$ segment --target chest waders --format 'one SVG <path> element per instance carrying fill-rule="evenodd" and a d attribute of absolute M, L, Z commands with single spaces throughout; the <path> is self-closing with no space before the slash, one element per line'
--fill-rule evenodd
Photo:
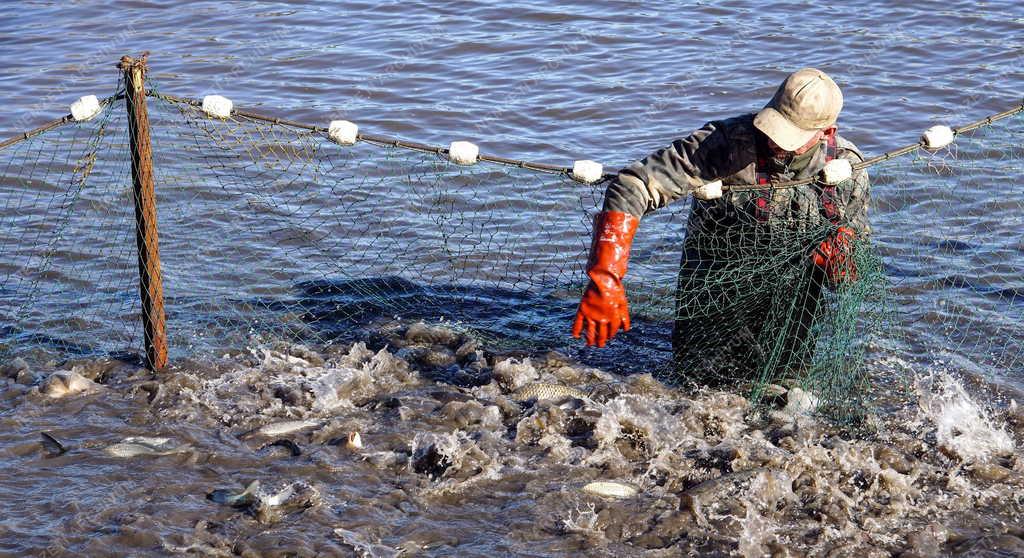
<path fill-rule="evenodd" d="M 712 386 L 755 380 L 766 380 L 795 375 L 809 365 L 815 343 L 811 332 L 820 308 L 825 276 L 821 269 L 811 264 L 809 254 L 825 231 L 796 232 L 772 224 L 773 209 L 785 210 L 773 206 L 770 165 L 763 146 L 759 142 L 755 171 L 757 183 L 767 186 L 728 210 L 740 216 L 717 226 L 704 227 L 699 231 L 688 230 L 677 285 L 675 321 L 672 338 L 676 379 Z M 813 186 L 818 197 L 820 216 L 834 227 L 839 221 L 836 186 Z M 830 134 L 824 143 L 826 163 L 836 157 L 836 135 Z"/>

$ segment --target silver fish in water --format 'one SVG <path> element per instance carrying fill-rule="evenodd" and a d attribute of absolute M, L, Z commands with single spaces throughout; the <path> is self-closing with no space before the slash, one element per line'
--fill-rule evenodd
<path fill-rule="evenodd" d="M 268 424 L 239 435 L 240 440 L 257 436 L 276 437 L 318 426 L 322 423 L 317 420 L 289 420 Z"/>
<path fill-rule="evenodd" d="M 191 446 L 187 444 L 183 445 L 175 445 L 169 438 L 145 437 L 128 437 L 121 441 L 105 448 L 104 451 L 111 456 L 121 458 L 131 458 L 139 456 L 162 456 L 183 453 L 191 450 Z"/>
<path fill-rule="evenodd" d="M 207 499 L 220 504 L 229 505 L 235 507 L 246 507 L 254 504 L 257 500 L 257 491 L 260 486 L 260 480 L 255 480 L 248 485 L 242 492 L 233 491 L 229 489 L 218 489 L 207 494 Z"/>
<path fill-rule="evenodd" d="M 262 523 L 269 523 L 287 514 L 304 510 L 313 506 L 319 502 L 320 494 L 316 489 L 304 482 L 293 482 L 277 492 L 267 492 L 261 489 L 259 481 L 252 481 L 243 492 L 238 492 L 227 489 L 214 490 L 207 495 L 207 499 L 222 504 L 245 510 Z"/>
<path fill-rule="evenodd" d="M 513 399 L 519 402 L 524 402 L 532 399 L 541 400 L 556 400 L 568 398 L 583 399 L 587 399 L 587 395 L 581 391 L 575 388 L 559 384 L 553 384 L 537 382 L 532 382 L 524 385 L 514 391 L 512 395 Z"/>

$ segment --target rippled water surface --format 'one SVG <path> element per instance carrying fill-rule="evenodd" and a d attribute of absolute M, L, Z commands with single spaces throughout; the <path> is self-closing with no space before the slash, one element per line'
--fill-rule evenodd
<path fill-rule="evenodd" d="M 588 211 L 600 197 L 586 187 L 517 169 L 454 170 L 430 157 L 360 146 L 343 153 L 314 140 L 276 137 L 271 129 L 187 126 L 175 105 L 151 103 L 170 324 L 174 367 L 159 377 L 139 369 L 132 230 L 108 225 L 132 220 L 122 137 L 100 131 L 124 128 L 124 115 L 112 110 L 53 144 L 25 143 L 0 171 L 0 247 L 0 278 L 46 253 L 47 269 L 27 282 L 0 282 L 0 332 L 19 356 L 0 362 L 0 503 L 0 555 L 41 555 L 683 555 L 701 553 L 760 555 L 1024 555 L 1022 442 L 1024 373 L 1023 127 L 1017 118 L 967 137 L 958 150 L 888 162 L 873 169 L 873 235 L 894 290 L 892 329 L 870 346 L 879 384 L 902 386 L 858 431 L 844 430 L 799 414 L 800 392 L 779 393 L 768 416 L 751 412 L 742 397 L 720 392 L 683 393 L 642 374 L 666 355 L 665 317 L 638 304 L 638 327 L 612 352 L 580 351 L 567 339 Z M 1018 3 L 682 3 L 515 2 L 235 3 L 36 3 L 0 6 L 0 136 L 8 137 L 60 116 L 79 95 L 114 93 L 119 56 L 149 51 L 150 85 L 159 91 L 194 97 L 220 92 L 244 107 L 303 122 L 356 121 L 364 131 L 446 146 L 455 138 L 475 141 L 484 153 L 561 164 L 588 157 L 613 170 L 713 119 L 757 110 L 788 71 L 813 65 L 833 75 L 846 95 L 839 130 L 870 156 L 913 141 L 931 124 L 960 124 L 1018 104 L 1024 84 L 1024 8 Z M 634 255 L 637 293 L 671 287 L 686 208 L 681 206 L 645 220 Z M 75 168 L 85 138 L 98 138 L 100 154 L 87 187 L 69 208 L 68 230 L 32 218 L 58 210 L 65 185 L 49 179 Z M 515 390 L 530 381 L 573 386 L 587 397 L 520 402 Z M 263 164 L 244 166 L 193 141 L 206 134 L 251 153 Z M 624 500 L 594 495 L 582 488 L 601 479 L 639 490 Z M 279 341 L 267 324 L 276 320 L 307 341 Z M 335 188 L 323 173 L 364 180 L 355 188 Z M 509 340 L 539 339 L 548 345 L 531 351 Z M 460 321 L 424 326 L 456 310 Z M 224 499 L 260 481 L 233 506 Z M 16 179 L 29 173 L 41 178 L 27 189 Z M 309 312 L 326 318 L 303 325 Z"/>

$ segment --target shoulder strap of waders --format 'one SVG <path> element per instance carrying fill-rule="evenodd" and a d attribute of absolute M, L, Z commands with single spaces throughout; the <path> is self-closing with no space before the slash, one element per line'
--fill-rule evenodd
<path fill-rule="evenodd" d="M 770 215 L 770 210 L 769 206 L 772 195 L 772 190 L 767 187 L 770 183 L 770 177 L 768 159 L 766 151 L 766 147 L 763 143 L 764 138 L 759 138 L 755 143 L 756 156 L 755 171 L 755 183 L 766 187 L 755 191 L 752 200 L 754 204 L 754 217 L 758 223 L 763 223 L 767 222 Z"/>
<path fill-rule="evenodd" d="M 819 197 L 822 215 L 834 225 L 839 225 L 840 217 L 836 202 L 838 198 L 836 185 L 827 185 L 822 185 Z M 835 132 L 827 136 L 825 158 L 826 164 L 836 158 L 837 154 L 837 144 Z"/>

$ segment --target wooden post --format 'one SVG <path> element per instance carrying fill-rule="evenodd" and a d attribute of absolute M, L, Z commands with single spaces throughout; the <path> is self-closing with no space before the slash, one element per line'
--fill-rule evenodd
<path fill-rule="evenodd" d="M 155 372 L 163 369 L 167 363 L 167 350 L 166 329 L 159 249 L 151 143 L 144 82 L 147 52 L 137 59 L 123 55 L 118 66 L 124 72 L 134 193 L 140 287 L 147 367 Z"/>

